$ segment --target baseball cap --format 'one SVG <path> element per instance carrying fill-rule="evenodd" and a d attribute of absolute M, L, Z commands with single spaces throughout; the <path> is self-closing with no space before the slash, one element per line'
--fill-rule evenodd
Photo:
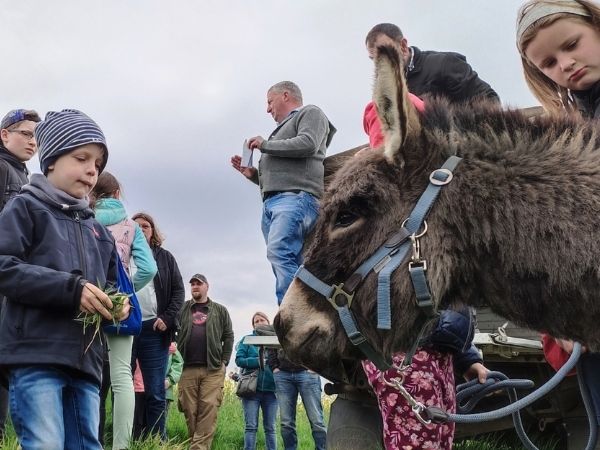
<path fill-rule="evenodd" d="M 201 274 L 196 274 L 192 276 L 189 282 L 191 283 L 194 280 L 209 284 L 205 276 Z"/>

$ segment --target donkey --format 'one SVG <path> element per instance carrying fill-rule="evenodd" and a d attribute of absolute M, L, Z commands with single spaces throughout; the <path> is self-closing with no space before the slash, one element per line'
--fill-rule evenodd
<path fill-rule="evenodd" d="M 464 158 L 454 171 L 454 180 L 445 186 L 427 218 L 428 230 L 420 240 L 422 253 L 427 262 L 428 283 L 438 310 L 459 305 L 490 306 L 496 313 L 520 325 L 584 343 L 592 349 L 600 350 L 600 247 L 598 230 L 600 223 L 600 141 L 597 124 L 569 118 L 529 117 L 517 111 L 506 111 L 488 104 L 452 107 L 441 99 L 430 99 L 422 116 L 409 103 L 400 60 L 393 48 L 380 47 L 376 58 L 374 96 L 386 141 L 383 150 L 363 152 L 351 158 L 335 173 L 322 199 L 320 215 L 304 257 L 305 268 L 329 285 L 345 280 L 402 225 L 429 182 L 429 177 L 451 154 Z M 326 299 L 299 279 L 293 280 L 274 322 L 281 345 L 290 357 L 323 374 L 343 359 L 365 359 L 346 337 L 335 309 Z M 351 307 L 359 328 L 373 348 L 388 359 L 394 352 L 408 350 L 428 318 L 417 306 L 405 262 L 391 275 L 391 330 L 378 330 L 375 325 L 377 276 L 371 272 L 356 291 Z"/>

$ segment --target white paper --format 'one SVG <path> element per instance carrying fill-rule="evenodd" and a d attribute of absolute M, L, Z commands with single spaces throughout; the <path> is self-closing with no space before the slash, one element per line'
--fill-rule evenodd
<path fill-rule="evenodd" d="M 253 155 L 253 151 L 249 148 L 247 140 L 244 140 L 243 146 L 241 163 L 241 167 L 252 167 L 253 165 L 252 157 Z"/>

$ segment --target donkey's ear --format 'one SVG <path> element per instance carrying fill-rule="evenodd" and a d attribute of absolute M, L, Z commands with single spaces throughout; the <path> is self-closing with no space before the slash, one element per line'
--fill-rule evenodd
<path fill-rule="evenodd" d="M 399 163 L 403 165 L 402 149 L 404 144 L 409 136 L 418 134 L 420 130 L 420 123 L 417 111 L 408 96 L 408 91 L 403 72 L 402 60 L 396 49 L 390 46 L 379 46 L 377 50 L 377 54 L 375 58 L 375 83 L 373 97 L 381 123 L 381 127 L 384 138 L 384 154 L 391 163 L 397 157 Z"/>

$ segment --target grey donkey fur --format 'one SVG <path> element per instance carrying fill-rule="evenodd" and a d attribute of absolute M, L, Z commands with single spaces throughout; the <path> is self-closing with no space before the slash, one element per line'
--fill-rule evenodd
<path fill-rule="evenodd" d="M 363 152 L 349 159 L 333 176 L 324 195 L 311 242 L 306 247 L 304 265 L 314 274 L 329 284 L 342 282 L 402 224 L 428 183 L 429 175 L 451 155 L 463 157 L 452 182 L 444 188 L 427 221 L 430 229 L 422 239 L 422 253 L 428 264 L 428 279 L 439 308 L 460 304 L 489 305 L 495 312 L 517 324 L 582 342 L 594 350 L 600 350 L 600 245 L 598 240 L 600 220 L 600 141 L 597 123 L 545 117 L 531 119 L 516 111 L 504 111 L 489 104 L 452 107 L 442 100 L 428 99 L 425 112 L 420 116 L 408 101 L 400 61 L 394 49 L 382 46 L 376 59 L 375 98 L 385 136 L 385 149 Z M 294 279 L 274 323 L 280 341 L 290 357 L 318 371 L 339 365 L 340 358 L 364 358 L 346 338 L 336 312 L 324 298 L 298 280 Z M 372 273 L 356 291 L 352 307 L 360 328 L 374 347 L 387 355 L 409 347 L 426 318 L 416 305 L 405 262 L 392 276 L 392 331 L 376 330 L 376 277 Z"/>

